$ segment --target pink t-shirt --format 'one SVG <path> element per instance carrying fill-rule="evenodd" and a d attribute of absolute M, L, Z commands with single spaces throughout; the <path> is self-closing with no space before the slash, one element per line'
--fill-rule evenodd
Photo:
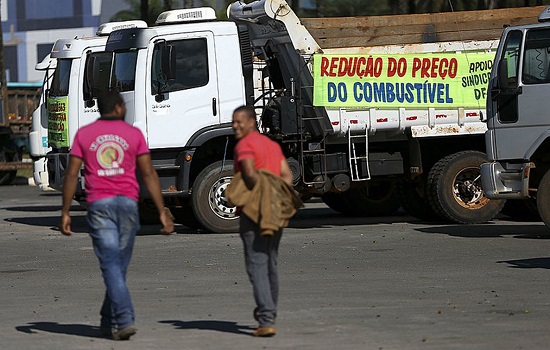
<path fill-rule="evenodd" d="M 139 129 L 121 120 L 110 120 L 100 119 L 83 127 L 76 133 L 70 155 L 81 158 L 85 165 L 85 187 L 88 204 L 101 199 L 120 195 L 124 195 L 137 201 L 139 197 L 139 185 L 136 178 L 136 160 L 138 155 L 150 153 L 143 135 Z"/>
<path fill-rule="evenodd" d="M 241 169 L 239 163 L 244 159 L 250 158 L 254 159 L 255 169 L 265 169 L 277 175 L 281 175 L 281 161 L 285 158 L 279 145 L 275 142 L 257 131 L 255 131 L 250 133 L 238 141 L 235 147 L 234 156 L 234 169 L 237 174 Z"/>

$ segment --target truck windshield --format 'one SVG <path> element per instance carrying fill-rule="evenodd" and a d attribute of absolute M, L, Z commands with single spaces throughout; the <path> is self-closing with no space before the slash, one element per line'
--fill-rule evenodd
<path fill-rule="evenodd" d="M 56 68 L 54 74 L 50 91 L 50 96 L 54 96 L 56 97 L 63 96 L 67 96 L 69 91 L 70 71 L 71 71 L 72 59 L 58 59 Z"/>
<path fill-rule="evenodd" d="M 541 84 L 550 82 L 550 29 L 542 29 L 538 30 L 531 30 L 527 32 L 525 43 L 525 50 L 523 62 L 523 70 L 522 79 L 524 84 Z"/>

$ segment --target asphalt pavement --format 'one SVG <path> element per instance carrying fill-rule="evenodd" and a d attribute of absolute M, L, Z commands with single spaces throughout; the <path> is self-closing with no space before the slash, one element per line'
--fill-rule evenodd
<path fill-rule="evenodd" d="M 104 291 L 99 269 L 87 232 L 84 209 L 73 203 L 73 237 L 62 236 L 56 228 L 61 210 L 61 195 L 55 192 L 40 192 L 35 186 L 0 186 L 0 349 L 480 349 L 548 349 L 550 342 L 550 232 L 542 223 L 510 221 L 503 217 L 483 225 L 462 226 L 443 222 L 431 223 L 421 222 L 401 212 L 393 216 L 373 218 L 345 218 L 318 202 L 308 202 L 285 231 L 280 249 L 281 292 L 276 336 L 272 338 L 255 338 L 250 335 L 254 328 L 252 291 L 245 272 L 240 239 L 237 234 L 205 234 L 178 225 L 176 234 L 168 236 L 157 235 L 158 226 L 144 226 L 137 240 L 128 279 L 136 312 L 137 334 L 128 341 L 118 342 L 98 337 L 99 308 Z"/>

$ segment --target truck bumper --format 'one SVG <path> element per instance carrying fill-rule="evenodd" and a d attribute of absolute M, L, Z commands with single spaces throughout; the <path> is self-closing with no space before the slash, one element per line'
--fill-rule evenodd
<path fill-rule="evenodd" d="M 49 186 L 55 190 L 62 191 L 65 179 L 65 175 L 68 167 L 69 161 L 69 153 L 48 153 L 47 158 L 47 169 L 49 182 Z M 81 172 L 79 176 L 77 187 L 75 194 L 75 198 L 82 198 L 85 196 L 84 185 L 84 178 Z"/>
<path fill-rule="evenodd" d="M 486 196 L 492 199 L 520 199 L 529 197 L 529 178 L 530 170 L 533 164 L 528 162 L 517 164 L 512 164 L 496 162 L 492 162 L 482 164 L 480 169 L 482 186 Z"/>
<path fill-rule="evenodd" d="M 66 171 L 68 166 L 69 158 L 69 153 L 49 153 L 47 156 L 47 169 L 49 182 L 49 186 L 59 191 L 62 191 Z"/>
<path fill-rule="evenodd" d="M 50 190 L 47 166 L 47 161 L 46 157 L 41 157 L 34 161 L 33 170 L 33 178 L 36 185 L 43 191 Z"/>

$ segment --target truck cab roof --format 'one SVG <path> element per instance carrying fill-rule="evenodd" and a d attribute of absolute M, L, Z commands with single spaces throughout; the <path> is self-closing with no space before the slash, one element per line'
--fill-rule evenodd
<path fill-rule="evenodd" d="M 87 49 L 91 47 L 99 46 L 104 45 L 107 41 L 107 36 L 101 37 L 87 37 L 68 39 L 60 39 L 56 41 L 52 49 L 50 54 L 51 58 L 74 58 L 81 57 L 82 53 Z"/>
<path fill-rule="evenodd" d="M 152 39 L 156 37 L 188 33 L 209 31 L 213 33 L 217 36 L 233 35 L 237 35 L 237 29 L 235 23 L 227 21 L 224 22 L 220 21 L 218 22 L 197 22 L 182 24 L 172 24 L 160 25 L 148 28 L 134 28 L 119 30 L 110 34 L 106 47 L 106 51 L 114 51 L 130 49 L 142 49 L 147 47 Z"/>

